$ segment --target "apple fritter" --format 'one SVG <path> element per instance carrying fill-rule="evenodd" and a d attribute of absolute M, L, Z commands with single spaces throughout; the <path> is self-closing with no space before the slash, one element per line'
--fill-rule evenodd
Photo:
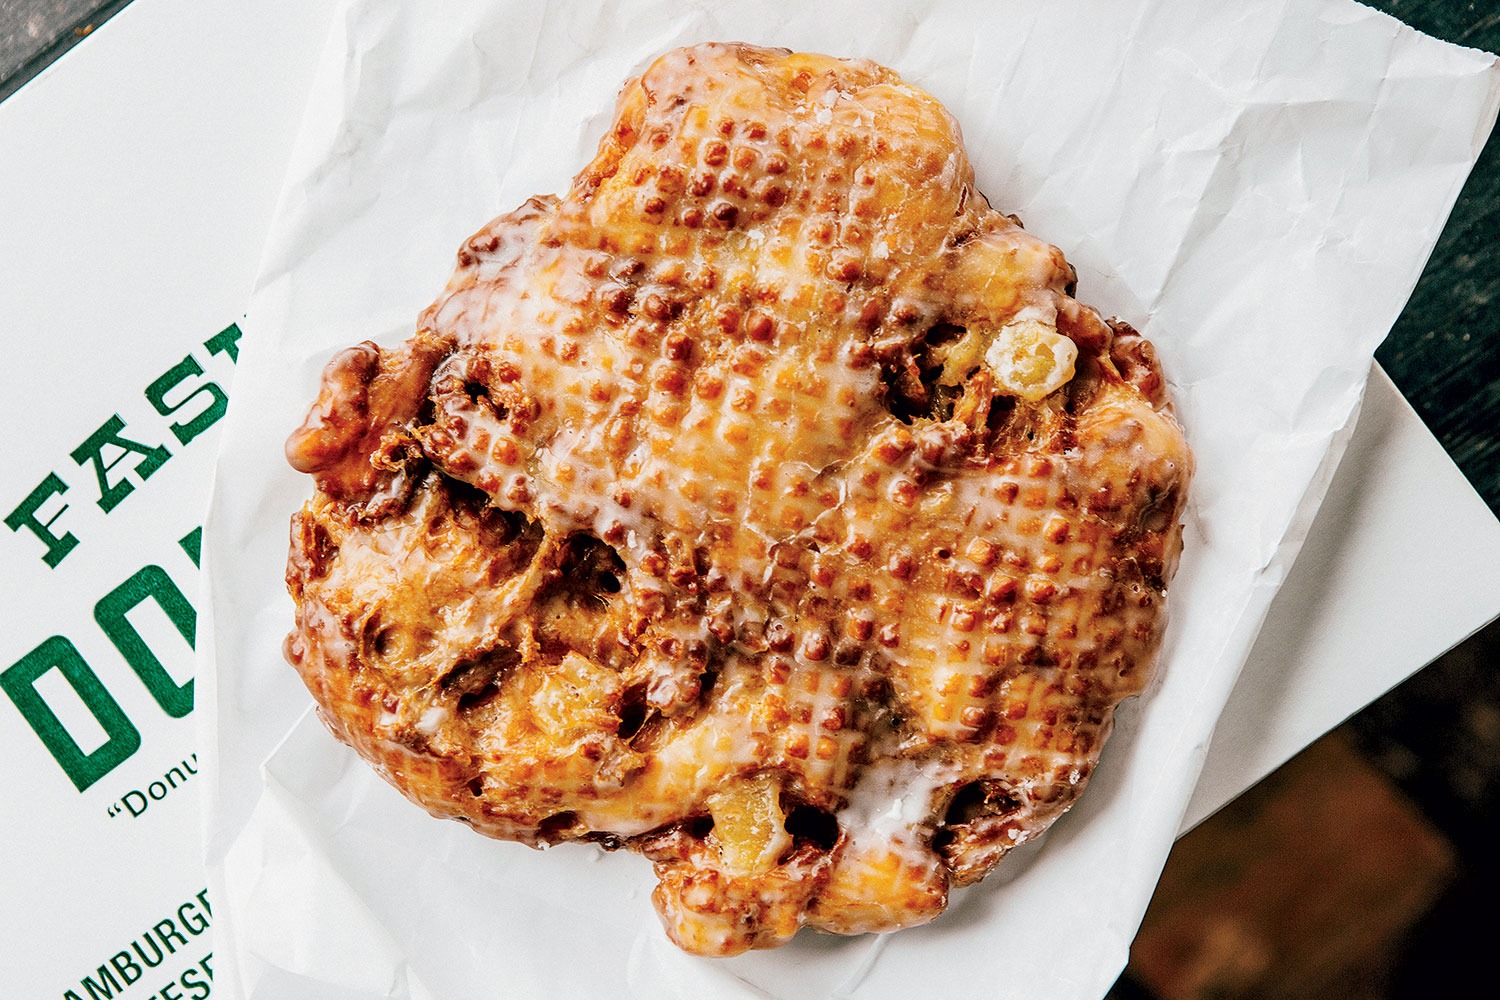
<path fill-rule="evenodd" d="M 667 52 L 625 87 L 597 154 L 562 197 L 536 197 L 465 241 L 454 277 L 403 346 L 357 345 L 329 362 L 317 402 L 286 450 L 317 491 L 294 520 L 287 580 L 297 611 L 287 650 L 331 730 L 416 803 L 486 834 L 536 846 L 582 840 L 644 853 L 660 878 L 653 899 L 672 940 L 694 954 L 723 955 L 784 943 L 804 924 L 847 935 L 922 924 L 944 910 L 950 888 L 976 882 L 1068 808 L 1090 778 L 1118 703 L 1144 686 L 1159 644 L 1192 462 L 1149 342 L 1073 298 L 1075 274 L 1060 252 L 989 206 L 976 187 L 956 122 L 936 100 L 875 63 L 715 43 Z"/>

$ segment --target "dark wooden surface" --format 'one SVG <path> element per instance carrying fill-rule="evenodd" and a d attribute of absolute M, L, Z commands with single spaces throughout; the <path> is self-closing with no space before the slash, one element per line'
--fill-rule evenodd
<path fill-rule="evenodd" d="M 1463 191 L 1419 285 L 1377 357 L 1487 503 L 1500 514 L 1500 141 L 1492 135 Z M 1492 52 L 1500 51 L 1500 1 L 1486 0 L 1376 0 L 1371 4 L 1436 37 Z"/>
<path fill-rule="evenodd" d="M 131 0 L 0 0 L 0 101 L 8 96 L 118 11 L 128 5 Z"/>
<path fill-rule="evenodd" d="M 1464 995 L 1493 976 L 1494 899 L 1500 898 L 1500 864 L 1493 846 L 1500 841 L 1500 626 L 1497 622 L 1365 710 L 1329 738 L 1351 745 L 1390 786 L 1409 799 L 1457 851 L 1458 875 L 1434 907 L 1379 960 L 1389 982 L 1360 995 L 1389 998 Z M 1462 194 L 1417 290 L 1376 356 L 1493 511 L 1500 513 L 1500 140 L 1492 137 Z M 121 0 L 0 0 L 0 100 L 5 98 L 131 1 Z M 1373 5 L 1438 38 L 1500 52 L 1500 0 L 1370 0 Z M 1114 990 L 1114 1000 L 1159 1000 L 1133 965 Z M 1308 772 L 1319 750 L 1315 748 L 1292 765 Z M 1273 983 L 1247 995 L 1279 995 Z M 1315 768 L 1298 781 L 1317 781 Z M 1270 779 L 1258 795 L 1272 795 Z"/>

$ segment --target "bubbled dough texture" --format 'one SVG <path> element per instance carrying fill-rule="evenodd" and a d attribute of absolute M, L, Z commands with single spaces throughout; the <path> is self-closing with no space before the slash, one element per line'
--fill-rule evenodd
<path fill-rule="evenodd" d="M 295 520 L 288 580 L 299 609 L 287 650 L 332 729 L 418 804 L 491 835 L 535 844 L 586 838 L 645 851 L 662 880 L 654 900 L 674 941 L 704 955 L 780 944 L 805 923 L 845 934 L 919 924 L 944 909 L 948 887 L 981 879 L 1008 849 L 1038 834 L 1075 799 L 1093 768 L 1117 702 L 1141 689 L 1158 644 L 1190 461 L 1148 344 L 1073 300 L 1063 255 L 991 209 L 976 191 L 956 123 L 935 100 L 874 63 L 716 44 L 666 54 L 623 90 L 614 125 L 564 198 L 538 197 L 467 240 L 449 288 L 422 316 L 417 337 L 394 351 L 364 345 L 334 359 L 309 422 L 289 443 L 289 455 L 321 488 Z M 935 417 L 891 410 L 920 408 L 934 330 L 988 337 L 1023 310 L 1071 337 L 1081 352 L 1072 382 L 1036 404 L 996 395 L 994 378 L 976 360 Z M 836 841 L 801 830 L 769 871 L 725 866 L 703 820 L 710 795 L 756 773 L 775 776 L 784 810 L 810 805 L 839 819 Z"/>

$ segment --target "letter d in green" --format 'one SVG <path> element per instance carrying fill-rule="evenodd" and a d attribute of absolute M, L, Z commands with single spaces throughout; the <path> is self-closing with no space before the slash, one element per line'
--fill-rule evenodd
<path fill-rule="evenodd" d="M 141 744 L 139 732 L 69 640 L 54 634 L 0 674 L 0 685 L 80 792 L 86 789 L 133 754 Z M 58 668 L 84 704 L 106 733 L 106 742 L 90 753 L 84 753 L 36 688 L 37 678 L 54 667 Z"/>

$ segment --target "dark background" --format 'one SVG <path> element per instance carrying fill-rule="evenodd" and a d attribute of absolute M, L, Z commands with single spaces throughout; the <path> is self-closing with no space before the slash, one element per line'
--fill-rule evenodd
<path fill-rule="evenodd" d="M 1256 997 L 1397 998 L 1470 994 L 1493 977 L 1500 888 L 1500 623 L 1491 625 L 1363 711 L 1178 843 L 1132 953 L 1132 963 L 1111 995 L 1117 1000 Z M 1413 296 L 1376 357 L 1492 510 L 1500 510 L 1500 140 L 1491 137 Z M 8 96 L 131 1 L 0 0 L 0 101 Z M 1500 0 L 1374 0 L 1370 4 L 1437 38 L 1500 52 Z M 1444 537 L 1435 523 L 1433 544 L 1462 544 Z"/>

